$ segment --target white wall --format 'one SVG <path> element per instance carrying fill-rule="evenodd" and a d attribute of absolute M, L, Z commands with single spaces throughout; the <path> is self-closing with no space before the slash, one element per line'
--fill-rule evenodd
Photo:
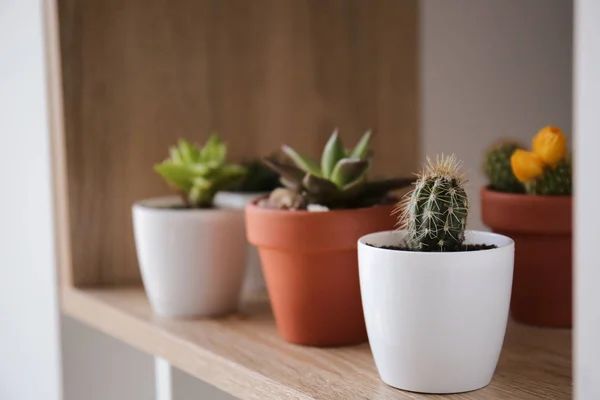
<path fill-rule="evenodd" d="M 45 60 L 41 2 L 34 0 L 0 0 L 0 180 L 2 184 L 0 205 L 0 399 L 13 400 L 59 400 L 60 394 L 58 308 L 55 280 L 50 159 L 49 126 L 46 93 Z"/>
<path fill-rule="evenodd" d="M 575 33 L 574 118 L 576 136 L 575 151 L 575 307 L 575 343 L 574 352 L 575 396 L 576 400 L 600 400 L 600 292 L 598 288 L 600 284 L 600 262 L 596 248 L 600 240 L 600 214 L 598 210 L 598 200 L 600 193 L 598 186 L 598 173 L 600 166 L 600 2 L 596 0 L 577 0 L 575 13 L 576 29 Z"/>
<path fill-rule="evenodd" d="M 62 317 L 62 327 L 64 390 L 64 400 L 150 400 L 155 398 L 154 383 L 154 357 L 141 352 L 118 340 L 68 317 Z"/>
<path fill-rule="evenodd" d="M 470 229 L 481 229 L 479 197 L 478 191 L 486 182 L 481 170 L 482 151 L 495 138 L 507 136 L 528 140 L 542 127 L 549 124 L 560 126 L 569 135 L 571 131 L 572 5 L 570 0 L 421 0 L 421 114 L 423 155 L 433 156 L 437 153 L 456 153 L 464 162 L 470 182 L 468 193 L 472 206 L 469 222 Z"/>

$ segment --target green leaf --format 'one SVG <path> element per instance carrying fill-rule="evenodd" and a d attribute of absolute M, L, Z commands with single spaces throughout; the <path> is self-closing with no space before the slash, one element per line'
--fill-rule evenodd
<path fill-rule="evenodd" d="M 221 165 L 225 162 L 227 151 L 226 145 L 217 135 L 212 134 L 200 152 L 199 161 L 206 163 L 210 163 L 213 165 Z"/>
<path fill-rule="evenodd" d="M 217 174 L 215 177 L 218 179 L 236 179 L 240 177 L 243 177 L 246 172 L 246 169 L 240 165 L 234 164 L 226 164 L 222 166 L 217 170 Z"/>
<path fill-rule="evenodd" d="M 174 146 L 171 146 L 169 150 L 170 156 L 170 160 L 174 163 L 179 164 L 183 164 L 183 160 L 182 158 L 179 150 L 178 147 Z"/>
<path fill-rule="evenodd" d="M 322 175 L 320 168 L 316 162 L 309 157 L 299 154 L 295 150 L 288 146 L 282 146 L 282 150 L 294 163 L 298 167 L 304 171 L 311 174 L 315 176 L 321 177 Z"/>
<path fill-rule="evenodd" d="M 336 164 L 331 176 L 331 181 L 341 188 L 362 178 L 369 167 L 370 163 L 366 160 L 362 160 L 357 158 L 343 158 Z"/>
<path fill-rule="evenodd" d="M 345 155 L 345 149 L 342 142 L 340 138 L 337 130 L 333 132 L 333 133 L 326 144 L 323 151 L 321 161 L 321 168 L 322 176 L 329 179 L 334 169 L 334 168 L 340 159 L 342 159 Z"/>
<path fill-rule="evenodd" d="M 179 164 L 176 164 L 170 161 L 166 161 L 154 166 L 155 171 L 160 175 L 168 182 L 180 189 L 188 192 L 192 187 L 194 178 L 196 178 L 198 174 L 187 166 Z"/>
<path fill-rule="evenodd" d="M 191 164 L 195 162 L 198 151 L 191 143 L 183 139 L 179 141 L 179 156 L 181 161 L 185 164 Z"/>
<path fill-rule="evenodd" d="M 349 155 L 350 158 L 354 158 L 365 159 L 368 157 L 370 150 L 370 141 L 373 133 L 369 130 L 369 131 L 365 132 L 355 147 Z"/>

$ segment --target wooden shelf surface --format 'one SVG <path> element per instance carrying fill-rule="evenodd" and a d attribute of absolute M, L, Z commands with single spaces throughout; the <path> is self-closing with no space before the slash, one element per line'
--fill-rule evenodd
<path fill-rule="evenodd" d="M 571 372 L 571 332 L 567 330 L 553 330 L 530 327 L 510 322 L 500 361 L 493 380 L 488 387 L 474 392 L 452 395 L 425 395 L 397 390 L 386 385 L 379 378 L 368 344 L 336 348 L 308 348 L 285 343 L 278 335 L 268 303 L 263 301 L 247 305 L 240 313 L 213 320 L 168 320 L 154 316 L 142 287 L 128 288 L 90 289 L 63 288 L 61 299 L 63 312 L 139 349 L 167 360 L 173 365 L 241 399 L 389 399 L 516 400 L 543 399 L 547 400 L 572 398 Z"/>

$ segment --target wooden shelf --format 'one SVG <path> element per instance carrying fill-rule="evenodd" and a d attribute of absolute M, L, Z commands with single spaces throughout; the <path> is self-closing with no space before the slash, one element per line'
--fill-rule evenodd
<path fill-rule="evenodd" d="M 489 386 L 478 391 L 456 395 L 436 396 L 404 392 L 387 386 L 379 378 L 368 344 L 339 348 L 309 348 L 289 344 L 281 340 L 277 333 L 268 303 L 264 301 L 248 305 L 238 314 L 212 320 L 166 320 L 154 316 L 142 288 L 78 289 L 64 287 L 61 298 L 63 312 L 143 351 L 166 359 L 173 365 L 241 399 L 429 399 L 484 400 L 507 399 L 515 400 L 544 399 L 568 399 L 572 398 L 571 375 L 571 332 L 567 330 L 547 330 L 510 323 L 499 365 L 493 380 Z"/>

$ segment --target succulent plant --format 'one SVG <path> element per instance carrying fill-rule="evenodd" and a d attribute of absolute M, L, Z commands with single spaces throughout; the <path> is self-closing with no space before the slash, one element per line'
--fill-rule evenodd
<path fill-rule="evenodd" d="M 516 141 L 502 139 L 492 144 L 490 148 L 486 151 L 484 158 L 484 171 L 489 181 L 491 189 L 502 192 L 517 193 L 524 193 L 524 186 L 515 176 L 512 170 L 510 160 L 512 155 L 516 150 L 526 148 L 522 144 Z"/>
<path fill-rule="evenodd" d="M 229 188 L 229 190 L 240 192 L 269 192 L 281 186 L 279 179 L 279 175 L 263 163 L 262 160 L 249 160 L 240 164 L 246 169 L 246 173 L 242 179 L 237 183 Z"/>
<path fill-rule="evenodd" d="M 241 165 L 226 163 L 226 157 L 227 151 L 225 143 L 216 135 L 212 135 L 203 147 L 199 147 L 185 140 L 180 140 L 177 145 L 170 148 L 170 157 L 162 162 L 154 166 L 155 171 L 164 178 L 167 183 L 180 194 L 188 207 L 202 208 L 211 207 L 214 196 L 217 191 L 226 189 L 240 180 L 245 175 L 245 170 Z"/>
<path fill-rule="evenodd" d="M 448 157 L 442 156 L 436 159 L 435 163 L 428 157 L 428 163 L 423 171 L 419 174 L 413 190 L 407 194 L 397 207 L 397 211 L 400 211 L 399 223 L 400 229 L 406 229 L 406 245 L 410 250 L 430 252 L 441 251 L 456 251 L 461 249 L 465 238 L 465 232 L 469 207 L 468 199 L 464 187 L 464 182 L 460 169 L 461 164 L 454 155 Z"/>
<path fill-rule="evenodd" d="M 288 146 L 283 146 L 282 151 L 287 157 L 290 162 L 282 161 L 272 155 L 264 158 L 265 164 L 280 175 L 281 181 L 285 188 L 273 192 L 270 200 L 281 208 L 296 209 L 304 209 L 310 205 L 317 205 L 324 206 L 330 209 L 366 207 L 383 202 L 390 191 L 408 186 L 412 183 L 412 179 L 406 178 L 396 178 L 368 181 L 366 175 L 371 165 L 371 152 L 370 148 L 371 132 L 367 131 L 353 149 L 346 149 L 337 131 L 334 131 L 324 147 L 319 164 L 309 157 L 301 154 Z"/>
<path fill-rule="evenodd" d="M 570 157 L 564 157 L 554 168 L 550 167 L 545 167 L 541 175 L 536 178 L 525 183 L 526 193 L 534 195 L 572 195 L 572 167 Z"/>

